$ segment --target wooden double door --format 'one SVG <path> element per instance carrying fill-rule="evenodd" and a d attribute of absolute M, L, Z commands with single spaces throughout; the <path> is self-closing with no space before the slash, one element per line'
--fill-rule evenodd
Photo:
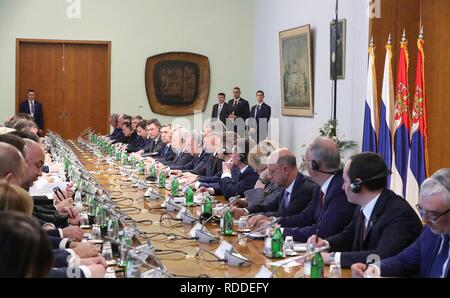
<path fill-rule="evenodd" d="M 108 118 L 110 110 L 110 75 L 111 43 L 107 41 L 78 41 L 17 39 L 16 44 L 16 111 L 18 111 L 20 103 L 26 99 L 27 89 L 33 89 L 36 93 L 36 100 L 42 104 L 44 116 L 44 130 L 49 129 L 59 134 L 65 139 L 75 138 L 88 127 L 105 134 L 109 131 Z"/>

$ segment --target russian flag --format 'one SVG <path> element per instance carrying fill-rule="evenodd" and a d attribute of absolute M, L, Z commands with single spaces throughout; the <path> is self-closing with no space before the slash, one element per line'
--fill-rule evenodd
<path fill-rule="evenodd" d="M 393 158 L 392 145 L 392 141 L 394 114 L 394 85 L 392 67 L 392 49 L 391 38 L 390 35 L 386 47 L 386 52 L 382 90 L 382 96 L 380 118 L 379 143 L 378 150 L 379 154 L 383 157 L 388 167 L 392 172 L 392 162 Z M 391 176 L 388 176 L 388 187 L 390 184 Z"/>
<path fill-rule="evenodd" d="M 367 84 L 367 91 L 365 104 L 364 123 L 363 133 L 362 150 L 364 152 L 370 151 L 371 152 L 376 152 L 377 150 L 378 117 L 377 94 L 376 88 L 377 88 L 376 80 L 375 63 L 375 59 L 373 39 L 372 40 L 369 49 L 368 75 Z"/>
<path fill-rule="evenodd" d="M 406 192 L 406 184 L 408 169 L 409 143 L 409 103 L 408 80 L 408 74 L 409 62 L 407 44 L 405 31 L 402 37 L 398 67 L 396 87 L 396 94 L 394 124 L 394 144 L 393 142 L 394 154 L 393 165 L 392 170 L 393 174 L 391 178 L 391 188 L 395 193 L 402 194 L 405 198 Z"/>
<path fill-rule="evenodd" d="M 409 169 L 407 184 L 407 193 L 406 197 L 411 205 L 415 206 L 418 202 L 419 194 L 419 187 L 426 178 L 427 168 L 427 124 L 426 101 L 425 91 L 424 68 L 424 45 L 423 34 L 422 31 L 417 42 L 418 46 L 418 53 L 416 73 L 416 83 L 414 102 L 411 121 L 411 141 L 410 152 Z"/>

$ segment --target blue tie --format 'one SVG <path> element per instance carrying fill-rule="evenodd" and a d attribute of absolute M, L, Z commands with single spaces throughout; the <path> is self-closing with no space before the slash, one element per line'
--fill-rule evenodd
<path fill-rule="evenodd" d="M 285 189 L 284 200 L 284 207 L 287 208 L 289 204 L 289 200 L 290 192 L 286 190 Z"/>
<path fill-rule="evenodd" d="M 443 241 L 441 249 L 439 253 L 436 257 L 431 268 L 430 275 L 429 277 L 434 278 L 445 278 L 447 274 L 447 270 L 445 270 L 444 265 L 448 258 L 450 236 L 446 234 L 443 238 Z M 447 264 L 447 269 L 449 265 L 450 264 Z"/>
<path fill-rule="evenodd" d="M 168 146 L 166 145 L 165 147 L 163 156 L 166 157 L 168 150 Z"/>

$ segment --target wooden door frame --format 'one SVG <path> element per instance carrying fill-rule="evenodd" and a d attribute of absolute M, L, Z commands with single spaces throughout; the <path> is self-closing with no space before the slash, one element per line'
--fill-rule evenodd
<path fill-rule="evenodd" d="M 107 67 L 107 99 L 106 118 L 107 120 L 110 114 L 111 90 L 111 49 L 112 41 L 84 40 L 71 40 L 49 39 L 36 39 L 20 38 L 16 38 L 16 80 L 15 84 L 16 90 L 16 103 L 15 108 L 16 114 L 19 110 L 20 103 L 19 92 L 19 85 L 20 49 L 20 43 L 41 44 L 70 44 L 93 45 L 106 45 L 107 47 L 108 62 Z M 107 121 L 105 124 L 105 130 L 108 134 L 109 129 L 109 125 Z"/>

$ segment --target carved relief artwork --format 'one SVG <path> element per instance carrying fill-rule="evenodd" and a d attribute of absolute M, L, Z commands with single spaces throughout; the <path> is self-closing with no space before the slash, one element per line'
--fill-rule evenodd
<path fill-rule="evenodd" d="M 209 71 L 209 61 L 207 57 L 201 55 L 190 53 L 186 53 L 172 52 L 149 57 L 146 66 L 146 86 L 147 94 L 150 106 L 153 112 L 165 115 L 176 115 L 174 116 L 194 114 L 194 110 L 199 110 L 204 111 L 207 101 L 209 93 L 210 72 Z"/>

